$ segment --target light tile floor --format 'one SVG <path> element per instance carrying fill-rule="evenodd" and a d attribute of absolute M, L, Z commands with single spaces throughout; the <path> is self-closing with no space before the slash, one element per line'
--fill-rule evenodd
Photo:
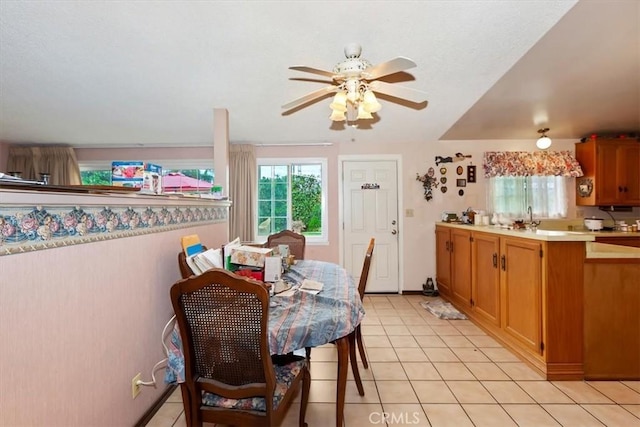
<path fill-rule="evenodd" d="M 345 410 L 345 426 L 394 426 L 398 425 L 425 426 L 612 426 L 640 426 L 640 381 L 546 381 L 535 372 L 468 320 L 440 320 L 429 313 L 418 304 L 428 298 L 418 295 L 374 295 L 365 297 L 364 305 L 366 312 L 362 328 L 370 367 L 366 370 L 360 365 L 366 396 L 359 396 L 350 372 L 347 387 Z M 312 383 L 306 419 L 309 427 L 335 425 L 336 350 L 333 344 L 313 349 L 311 368 Z M 179 389 L 177 389 L 147 425 L 155 427 L 185 427 L 185 422 Z M 297 426 L 299 397 L 289 410 L 282 426 Z"/>

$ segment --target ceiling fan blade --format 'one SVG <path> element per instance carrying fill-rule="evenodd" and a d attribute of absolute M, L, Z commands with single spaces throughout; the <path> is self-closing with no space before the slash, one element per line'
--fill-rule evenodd
<path fill-rule="evenodd" d="M 379 81 L 374 81 L 369 84 L 370 89 L 375 92 L 386 95 L 407 100 L 414 103 L 422 103 L 427 101 L 425 92 L 406 87 Z"/>
<path fill-rule="evenodd" d="M 312 101 L 318 98 L 320 98 L 330 93 L 338 91 L 338 86 L 331 85 L 323 88 L 310 93 L 306 95 L 292 101 L 282 106 L 283 109 L 290 109 L 298 106 Z"/>
<path fill-rule="evenodd" d="M 369 67 L 362 72 L 362 77 L 368 80 L 373 80 L 391 74 L 406 70 L 417 66 L 417 64 L 410 59 L 405 57 L 398 57 L 386 62 L 385 62 Z"/>
<path fill-rule="evenodd" d="M 310 67 L 304 66 L 291 66 L 293 67 L 289 67 L 289 69 L 299 71 L 307 72 L 333 78 L 334 74 L 333 72 L 328 71 Z"/>

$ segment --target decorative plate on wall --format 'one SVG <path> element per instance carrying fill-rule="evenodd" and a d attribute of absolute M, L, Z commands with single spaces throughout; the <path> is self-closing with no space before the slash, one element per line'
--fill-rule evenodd
<path fill-rule="evenodd" d="M 578 195 L 581 197 L 589 197 L 591 194 L 593 190 L 593 183 L 592 179 L 588 178 L 580 178 L 577 185 Z"/>

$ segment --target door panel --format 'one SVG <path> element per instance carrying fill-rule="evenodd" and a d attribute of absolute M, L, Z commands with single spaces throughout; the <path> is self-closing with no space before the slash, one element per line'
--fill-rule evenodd
<path fill-rule="evenodd" d="M 499 237 L 487 234 L 475 233 L 472 248 L 472 270 L 473 274 L 472 281 L 472 288 L 473 310 L 494 325 L 499 326 L 500 322 L 499 308 L 500 301 L 499 238 Z"/>
<path fill-rule="evenodd" d="M 542 263 L 540 255 L 541 245 L 532 241 L 504 238 L 501 248 L 501 255 L 503 311 L 502 315 L 503 329 L 521 342 L 531 350 L 539 354 L 541 353 L 540 345 L 542 341 L 541 276 Z"/>
<path fill-rule="evenodd" d="M 371 238 L 375 238 L 375 247 L 366 290 L 368 292 L 399 292 L 398 223 L 398 207 L 397 166 L 396 161 L 345 161 L 342 165 L 343 220 L 344 240 L 344 266 L 357 281 L 359 279 L 367 247 Z M 367 188 L 367 184 L 373 187 L 374 183 L 380 188 Z"/>

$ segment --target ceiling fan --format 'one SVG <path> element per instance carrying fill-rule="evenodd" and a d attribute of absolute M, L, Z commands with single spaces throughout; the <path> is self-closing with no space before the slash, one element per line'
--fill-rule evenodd
<path fill-rule="evenodd" d="M 380 110 L 381 106 L 373 92 L 393 97 L 404 99 L 417 104 L 427 102 L 424 98 L 425 92 L 377 80 L 382 77 L 409 69 L 418 66 L 411 59 L 400 56 L 385 62 L 375 65 L 360 56 L 362 50 L 361 46 L 355 43 L 350 43 L 344 49 L 346 59 L 335 65 L 333 72 L 306 66 L 294 66 L 289 68 L 293 70 L 307 72 L 331 78 L 331 85 L 309 93 L 282 106 L 283 109 L 288 110 L 310 103 L 331 93 L 336 93 L 330 106 L 332 110 L 331 119 L 335 121 L 346 121 L 351 122 L 361 119 L 373 119 L 372 114 Z"/>

